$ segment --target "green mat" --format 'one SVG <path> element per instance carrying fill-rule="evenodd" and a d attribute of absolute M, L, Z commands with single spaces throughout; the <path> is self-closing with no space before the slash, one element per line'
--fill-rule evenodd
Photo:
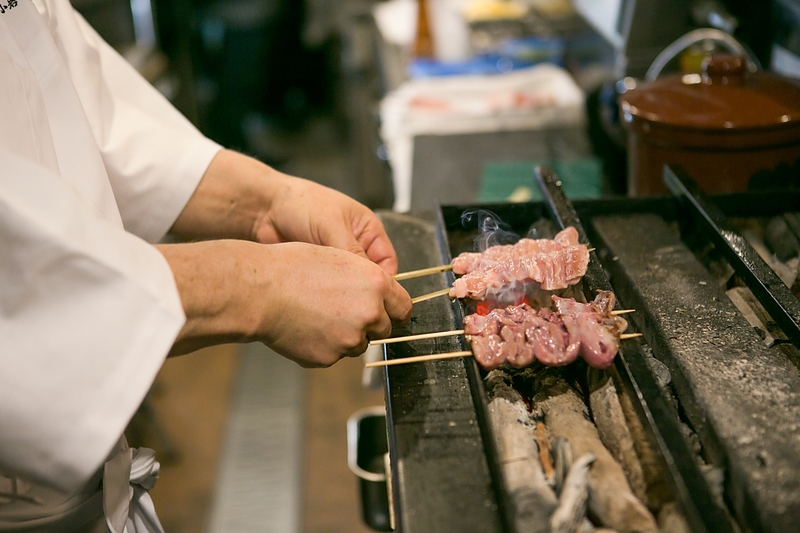
<path fill-rule="evenodd" d="M 478 194 L 477 202 L 489 203 L 496 202 L 533 201 L 541 199 L 534 175 L 534 167 L 539 165 L 551 167 L 560 178 L 565 193 L 569 199 L 590 198 L 598 198 L 603 194 L 604 186 L 601 164 L 598 159 L 573 159 L 569 160 L 545 161 L 500 161 L 490 162 L 485 165 Z"/>

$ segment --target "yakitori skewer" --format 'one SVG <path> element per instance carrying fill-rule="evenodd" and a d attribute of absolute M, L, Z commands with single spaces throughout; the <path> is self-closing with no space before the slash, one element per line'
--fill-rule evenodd
<path fill-rule="evenodd" d="M 440 360 L 453 358 L 473 356 L 473 351 L 457 351 L 438 354 L 431 354 L 378 361 L 367 363 L 365 368 L 388 366 L 435 360 Z M 454 330 L 452 331 L 415 335 L 390 339 L 384 339 L 380 341 L 370 341 L 374 344 L 385 344 L 389 342 L 398 342 L 415 340 L 453 335 L 463 334 L 464 330 Z M 628 334 L 621 334 L 619 338 L 622 340 L 642 336 L 642 333 L 632 333 Z"/>
<path fill-rule="evenodd" d="M 412 298 L 412 304 L 413 304 L 428 300 L 441 296 L 447 295 L 450 293 L 450 289 L 442 289 L 437 291 Z"/>
<path fill-rule="evenodd" d="M 449 289 L 443 289 L 412 298 L 412 304 L 428 300 L 449 294 Z M 617 316 L 635 312 L 635 309 L 623 309 L 621 310 L 613 310 L 608 313 L 612 316 Z"/>
<path fill-rule="evenodd" d="M 459 335 L 464 333 L 463 329 L 456 330 L 440 332 L 436 332 L 412 335 L 407 336 L 390 338 L 374 340 L 370 341 L 370 344 L 386 344 L 411 341 Z"/>
<path fill-rule="evenodd" d="M 617 316 L 630 313 L 635 312 L 635 309 L 626 309 L 622 310 L 613 310 L 608 313 L 612 316 Z"/>
<path fill-rule="evenodd" d="M 452 265 L 448 264 L 449 265 L 443 265 L 432 267 L 396 274 L 394 277 L 394 279 L 399 281 L 444 272 L 452 270 Z"/>
<path fill-rule="evenodd" d="M 398 281 L 416 278 L 443 272 L 450 271 L 454 268 L 449 264 L 447 265 L 442 265 L 420 269 L 396 274 L 393 278 Z M 586 251 L 591 252 L 597 248 L 588 248 Z"/>
<path fill-rule="evenodd" d="M 424 301 L 446 295 L 449 295 L 450 289 L 443 289 L 412 298 L 412 304 Z"/>
<path fill-rule="evenodd" d="M 458 352 L 453 352 L 437 354 L 432 354 L 385 360 L 368 363 L 364 367 L 370 368 L 375 367 L 396 365 L 434 360 L 438 360 L 462 357 L 468 357 L 474 354 L 470 351 L 456 351 Z"/>

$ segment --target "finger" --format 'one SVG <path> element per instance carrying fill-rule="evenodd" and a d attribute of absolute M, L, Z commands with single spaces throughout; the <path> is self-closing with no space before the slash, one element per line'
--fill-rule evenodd
<path fill-rule="evenodd" d="M 396 274 L 398 270 L 398 262 L 396 253 L 387 235 L 385 234 L 377 237 L 364 247 L 367 257 L 372 261 L 377 264 L 386 272 L 390 275 Z"/>
<path fill-rule="evenodd" d="M 393 322 L 406 323 L 410 318 L 413 305 L 409 294 L 397 281 L 391 279 L 387 295 L 384 300 L 384 305 L 388 316 Z"/>
<path fill-rule="evenodd" d="M 383 313 L 379 320 L 379 321 L 371 325 L 367 330 L 367 340 L 383 339 L 389 337 L 392 331 L 392 321 L 387 313 Z"/>
<path fill-rule="evenodd" d="M 370 260 L 377 264 L 390 275 L 396 274 L 398 265 L 396 252 L 380 220 L 373 216 L 364 223 L 363 227 L 354 227 L 353 232 L 356 236 L 358 241 Z"/>
<path fill-rule="evenodd" d="M 354 358 L 359 357 L 366 351 L 369 346 L 369 333 L 362 341 L 358 346 L 353 349 L 348 351 L 345 355 L 350 358 Z M 375 337 L 378 338 L 383 338 L 391 333 L 387 333 L 384 337 Z"/>

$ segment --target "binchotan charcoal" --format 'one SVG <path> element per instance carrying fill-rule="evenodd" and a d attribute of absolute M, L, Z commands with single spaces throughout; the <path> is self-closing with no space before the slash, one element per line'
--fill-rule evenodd
<path fill-rule="evenodd" d="M 571 533 L 577 531 L 586 518 L 586 512 L 589 493 L 589 470 L 596 457 L 593 453 L 587 453 L 576 460 L 571 467 L 563 485 L 559 499 L 559 505 L 550 520 L 551 533 Z"/>
<path fill-rule="evenodd" d="M 647 502 L 647 485 L 639 458 L 636 451 L 632 435 L 622 409 L 615 385 L 607 371 L 588 368 L 587 379 L 589 387 L 589 403 L 594 421 L 601 440 L 614 458 L 620 463 L 634 494 L 643 502 Z"/>
<path fill-rule="evenodd" d="M 658 521 L 661 533 L 691 533 L 691 529 L 686 521 L 684 516 L 676 502 L 669 502 L 661 507 L 658 513 Z"/>
<path fill-rule="evenodd" d="M 501 370 L 491 371 L 485 381 L 489 398 L 488 413 L 494 436 L 505 486 L 514 507 L 514 519 L 517 530 L 534 533 L 545 533 L 549 531 L 549 521 L 558 504 L 556 496 L 546 481 L 538 455 L 539 451 L 535 439 L 536 424 L 530 417 L 526 405 L 521 396 L 511 385 L 510 376 Z"/>
<path fill-rule="evenodd" d="M 562 437 L 569 441 L 574 456 L 580 457 L 588 453 L 594 453 L 597 459 L 589 473 L 589 510 L 603 525 L 623 533 L 657 532 L 656 520 L 644 505 L 633 493 L 622 469 L 602 443 L 595 426 L 589 418 L 587 406 L 579 395 L 563 378 L 557 369 L 548 369 L 534 377 L 536 394 L 532 400 L 534 417 L 543 419 L 552 437 Z"/>

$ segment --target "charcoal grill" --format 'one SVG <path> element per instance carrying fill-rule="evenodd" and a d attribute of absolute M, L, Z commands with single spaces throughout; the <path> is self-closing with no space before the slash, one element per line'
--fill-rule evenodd
<path fill-rule="evenodd" d="M 730 221 L 767 218 L 799 210 L 800 196 L 797 191 L 763 191 L 706 197 L 680 169 L 665 169 L 665 181 L 674 194 L 669 197 L 568 201 L 554 172 L 540 168 L 535 170 L 544 201 L 520 204 L 438 206 L 432 213 L 388 214 L 383 219 L 397 250 L 403 271 L 449 262 L 458 253 L 472 250 L 476 228 L 463 225 L 461 216 L 466 210 L 489 209 L 521 235 L 535 222 L 549 219 L 556 229 L 574 225 L 583 241 L 595 248 L 581 288 L 589 299 L 602 288 L 615 291 L 621 307 L 636 309 L 629 320 L 643 338 L 624 340 L 612 369 L 621 391 L 631 400 L 648 445 L 655 453 L 663 489 L 694 532 L 791 532 L 800 525 L 800 374 L 795 357 L 800 343 L 800 302 L 737 232 Z M 389 478 L 395 530 L 410 533 L 453 532 L 516 532 L 513 502 L 503 488 L 492 431 L 487 419 L 487 396 L 481 371 L 472 357 L 385 367 L 385 383 L 388 439 L 391 468 Z M 715 264 L 733 270 L 764 308 L 775 338 L 770 347 L 727 296 L 713 272 Z M 394 336 L 460 328 L 465 310 L 462 302 L 441 298 L 417 304 L 412 321 Z M 387 359 L 469 349 L 462 336 L 386 345 Z M 413 296 L 450 286 L 452 272 L 403 282 Z M 669 368 L 677 409 L 647 363 L 651 354 Z M 708 465 L 723 475 L 721 486 L 706 474 Z M 698 453 L 683 428 L 690 427 L 702 447 Z"/>

